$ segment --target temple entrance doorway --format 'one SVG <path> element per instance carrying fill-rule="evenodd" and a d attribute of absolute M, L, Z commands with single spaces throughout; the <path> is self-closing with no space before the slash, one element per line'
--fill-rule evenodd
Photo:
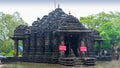
<path fill-rule="evenodd" d="M 75 55 L 73 56 L 78 57 L 78 45 L 79 35 L 77 34 L 68 34 L 70 35 L 66 35 L 64 36 L 64 40 L 66 47 L 65 56 L 68 57 L 72 56 L 70 55 Z"/>

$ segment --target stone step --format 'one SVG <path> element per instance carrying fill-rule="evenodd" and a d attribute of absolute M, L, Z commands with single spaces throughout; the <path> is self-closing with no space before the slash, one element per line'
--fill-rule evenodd
<path fill-rule="evenodd" d="M 84 64 L 87 65 L 95 65 L 96 59 L 97 58 L 84 58 Z"/>
<path fill-rule="evenodd" d="M 83 60 L 80 58 L 60 58 L 59 60 L 59 64 L 60 64 L 68 66 L 81 65 L 83 64 Z"/>

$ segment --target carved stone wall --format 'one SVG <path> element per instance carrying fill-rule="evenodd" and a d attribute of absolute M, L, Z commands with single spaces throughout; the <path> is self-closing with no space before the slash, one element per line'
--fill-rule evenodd
<path fill-rule="evenodd" d="M 23 49 L 24 47 L 23 57 L 27 58 L 26 62 L 27 61 L 32 62 L 43 62 L 56 63 L 58 60 L 59 56 L 59 52 L 58 48 L 60 44 L 60 38 L 61 34 L 74 34 L 75 36 L 74 32 L 79 34 L 81 36 L 77 36 L 82 39 L 78 39 L 80 43 L 84 38 L 85 38 L 87 46 L 88 46 L 92 49 L 93 48 L 94 40 L 99 38 L 100 39 L 102 38 L 99 36 L 99 32 L 97 32 L 93 30 L 91 30 L 82 25 L 77 18 L 71 15 L 64 13 L 61 8 L 58 8 L 56 9 L 48 14 L 48 15 L 43 16 L 43 18 L 37 18 L 37 20 L 33 22 L 32 26 L 28 26 L 22 25 L 18 26 L 14 32 L 14 38 L 18 39 L 19 40 L 20 40 L 17 36 L 27 37 L 24 40 L 24 44 Z M 57 30 L 68 30 L 72 32 L 57 32 Z M 81 44 L 79 43 L 78 43 L 79 45 Z M 79 32 L 76 32 L 77 31 Z M 93 33 L 90 33 L 91 32 Z"/>

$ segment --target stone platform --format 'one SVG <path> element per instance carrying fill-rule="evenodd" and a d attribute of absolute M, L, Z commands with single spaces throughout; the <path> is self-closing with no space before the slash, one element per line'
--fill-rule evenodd
<path fill-rule="evenodd" d="M 79 65 L 83 64 L 82 59 L 80 58 L 68 57 L 70 58 L 66 57 L 68 58 L 59 58 L 59 64 L 69 66 Z"/>
<path fill-rule="evenodd" d="M 82 65 L 95 65 L 96 60 L 95 62 L 96 59 L 94 58 L 81 58 L 69 57 L 70 58 L 66 57 L 68 58 L 59 58 L 59 64 L 67 66 Z"/>

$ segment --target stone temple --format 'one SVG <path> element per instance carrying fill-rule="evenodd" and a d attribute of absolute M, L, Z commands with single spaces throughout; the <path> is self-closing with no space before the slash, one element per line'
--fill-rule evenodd
<path fill-rule="evenodd" d="M 39 62 L 44 63 L 42 62 L 49 63 L 58 63 L 60 58 L 67 58 L 72 57 L 81 58 L 82 56 L 82 52 L 80 51 L 80 47 L 83 45 L 87 47 L 87 52 L 94 52 L 94 43 L 97 42 L 100 44 L 102 39 L 100 35 L 99 36 L 99 32 L 93 29 L 89 29 L 84 26 L 78 19 L 70 14 L 65 14 L 61 8 L 57 8 L 51 12 L 47 15 L 43 16 L 43 18 L 39 18 L 35 21 L 32 24 L 32 26 L 28 26 L 22 25 L 19 26 L 15 29 L 14 34 L 11 38 L 14 40 L 15 44 L 15 57 L 19 56 L 18 55 L 18 41 L 21 40 L 22 40 L 23 44 L 23 54 L 22 58 L 26 60 L 23 61 L 32 62 Z M 60 51 L 58 47 L 64 44 L 65 48 L 62 49 L 65 51 Z M 100 51 L 100 48 L 97 50 Z M 98 53 L 99 55 L 99 52 Z"/>

